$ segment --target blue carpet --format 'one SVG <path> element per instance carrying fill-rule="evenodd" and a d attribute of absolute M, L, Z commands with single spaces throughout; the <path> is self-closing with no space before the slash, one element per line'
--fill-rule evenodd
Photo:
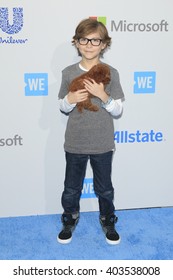
<path fill-rule="evenodd" d="M 99 213 L 95 212 L 81 213 L 80 221 L 73 235 L 73 239 L 71 243 L 67 245 L 62 245 L 56 242 L 56 238 L 57 234 L 61 228 L 60 215 L 47 215 L 23 217 L 5 218 L 0 218 L 0 259 L 3 260 L 173 260 L 173 208 L 151 208 L 149 209 L 125 210 L 120 210 L 116 212 L 119 219 L 116 227 L 121 236 L 121 244 L 114 246 L 110 245 L 105 242 L 105 238 L 98 221 Z"/>

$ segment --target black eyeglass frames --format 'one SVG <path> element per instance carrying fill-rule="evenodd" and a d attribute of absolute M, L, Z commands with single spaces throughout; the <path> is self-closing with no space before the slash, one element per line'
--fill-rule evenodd
<path fill-rule="evenodd" d="M 87 45 L 90 41 L 92 45 L 95 46 L 99 46 L 101 44 L 102 40 L 103 39 L 91 38 L 93 39 L 83 38 L 79 38 L 78 41 L 80 45 Z"/>

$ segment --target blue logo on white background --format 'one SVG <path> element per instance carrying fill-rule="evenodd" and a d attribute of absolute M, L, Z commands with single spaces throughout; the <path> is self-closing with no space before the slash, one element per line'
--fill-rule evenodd
<path fill-rule="evenodd" d="M 48 74 L 46 73 L 25 73 L 24 77 L 25 85 L 26 83 L 25 90 L 25 96 L 47 96 L 48 94 Z"/>
<path fill-rule="evenodd" d="M 134 93 L 137 94 L 151 94 L 155 93 L 156 74 L 156 73 L 157 72 L 134 72 Z"/>
<path fill-rule="evenodd" d="M 126 131 L 128 130 L 120 131 L 115 131 L 114 136 L 114 141 L 117 143 L 124 143 L 122 144 L 129 143 L 153 143 L 160 142 L 164 141 L 163 133 L 160 131 L 155 131 L 152 129 L 149 131 L 144 131 L 138 130 L 134 132 Z"/>
<path fill-rule="evenodd" d="M 94 192 L 93 183 L 93 179 L 91 178 L 85 178 L 83 184 L 83 188 L 81 198 L 96 198 L 96 196 Z"/>
<path fill-rule="evenodd" d="M 14 7 L 12 10 L 12 19 L 10 19 L 9 12 L 9 8 L 3 7 L 1 7 L 0 10 L 0 31 L 4 32 L 7 36 L 5 37 L 0 37 L 0 44 L 24 44 L 29 40 L 25 38 L 16 38 L 16 34 L 17 34 L 22 30 L 23 26 L 23 8 L 21 7 Z"/>
<path fill-rule="evenodd" d="M 20 8 L 13 8 L 13 24 L 10 24 L 9 21 L 9 13 L 8 8 L 0 8 L 0 27 L 2 30 L 4 32 L 8 34 L 13 34 L 17 33 L 22 29 L 23 25 L 23 8 L 19 7 Z"/>

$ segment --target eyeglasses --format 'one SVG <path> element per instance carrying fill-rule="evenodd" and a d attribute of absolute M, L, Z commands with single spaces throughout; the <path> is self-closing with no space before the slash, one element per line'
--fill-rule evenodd
<path fill-rule="evenodd" d="M 82 45 L 87 45 L 90 41 L 92 45 L 95 46 L 99 46 L 101 44 L 102 40 L 103 39 L 97 39 L 93 38 L 91 39 L 85 38 L 82 38 L 78 39 L 79 44 Z"/>

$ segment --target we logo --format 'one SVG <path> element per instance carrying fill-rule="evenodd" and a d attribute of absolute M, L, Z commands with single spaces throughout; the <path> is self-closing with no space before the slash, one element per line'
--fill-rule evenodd
<path fill-rule="evenodd" d="M 155 93 L 156 74 L 156 73 L 157 72 L 134 72 L 134 93 L 137 94 L 144 94 L 151 93 L 151 94 Z"/>
<path fill-rule="evenodd" d="M 25 73 L 24 77 L 25 85 L 26 83 L 25 90 L 25 96 L 44 96 L 48 95 L 48 74 L 46 73 Z"/>
<path fill-rule="evenodd" d="M 12 24 L 10 24 L 9 13 L 9 12 L 8 8 L 0 8 L 0 29 L 4 32 L 8 34 L 15 34 L 22 30 L 23 24 L 23 8 L 19 7 L 17 8 L 13 8 L 13 20 Z"/>
<path fill-rule="evenodd" d="M 83 184 L 83 188 L 81 198 L 96 198 L 96 197 L 93 186 L 93 179 L 91 178 L 85 178 Z"/>

